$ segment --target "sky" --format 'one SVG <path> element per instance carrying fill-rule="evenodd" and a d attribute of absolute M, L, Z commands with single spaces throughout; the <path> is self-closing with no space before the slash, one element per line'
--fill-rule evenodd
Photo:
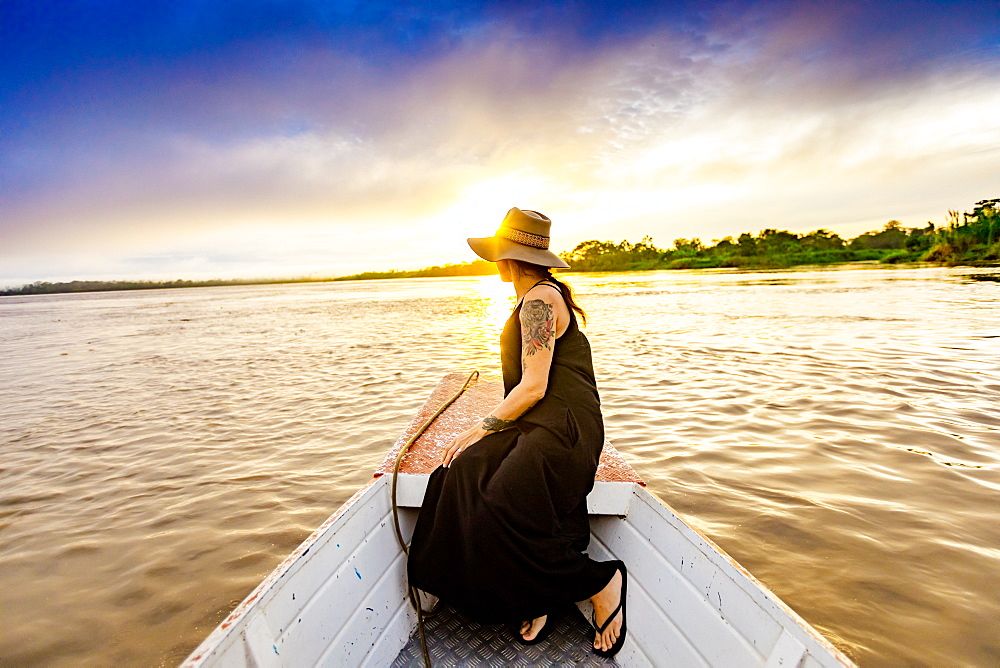
<path fill-rule="evenodd" d="M 492 235 L 510 206 L 542 211 L 553 219 L 553 251 L 562 252 L 587 239 L 637 241 L 648 234 L 662 248 L 678 237 L 711 240 L 772 227 L 803 233 L 822 228 L 850 237 L 897 219 L 907 226 L 945 223 L 948 209 L 969 210 L 977 200 L 1000 196 L 1000 2 L 859 2 L 322 2 L 318 0 L 192 1 L 0 0 L 0 287 L 45 280 L 336 276 L 365 270 L 403 269 L 475 259 L 464 239 Z"/>

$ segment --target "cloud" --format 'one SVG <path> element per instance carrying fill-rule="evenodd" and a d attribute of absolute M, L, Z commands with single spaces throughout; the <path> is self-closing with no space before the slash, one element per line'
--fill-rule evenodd
<path fill-rule="evenodd" d="M 104 276 L 158 266 L 169 275 L 182 269 L 216 275 L 276 275 L 422 265 L 467 259 L 464 236 L 490 233 L 510 204 L 543 209 L 556 219 L 563 248 L 584 239 L 653 236 L 664 246 L 675 236 L 713 238 L 766 227 L 799 229 L 832 228 L 852 235 L 896 217 L 914 225 L 988 195 L 1000 147 L 1000 126 L 993 113 L 1000 99 L 995 63 L 974 49 L 970 58 L 931 58 L 910 42 L 926 36 L 924 27 L 910 41 L 885 27 L 856 30 L 871 16 L 849 6 L 791 5 L 786 12 L 755 8 L 716 9 L 697 23 L 669 22 L 585 48 L 559 29 L 538 40 L 513 21 L 478 22 L 430 56 L 388 66 L 324 44 L 260 42 L 163 66 L 90 74 L 64 93 L 68 108 L 39 114 L 35 129 L 5 147 L 0 175 L 15 186 L 4 196 L 0 276 L 23 276 L 48 263 Z M 221 261 L 218 248 L 232 248 L 241 261 Z"/>

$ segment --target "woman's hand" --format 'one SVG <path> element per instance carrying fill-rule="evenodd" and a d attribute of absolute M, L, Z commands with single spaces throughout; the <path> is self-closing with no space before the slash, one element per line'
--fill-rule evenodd
<path fill-rule="evenodd" d="M 442 466 L 449 467 L 452 461 L 464 450 L 479 440 L 488 433 L 481 423 L 457 435 L 442 457 Z"/>

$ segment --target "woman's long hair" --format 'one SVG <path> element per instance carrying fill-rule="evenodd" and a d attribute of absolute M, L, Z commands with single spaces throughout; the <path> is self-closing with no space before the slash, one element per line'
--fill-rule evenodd
<path fill-rule="evenodd" d="M 577 313 L 583 323 L 586 324 L 586 314 L 583 308 L 576 303 L 571 289 L 569 285 L 553 276 L 551 268 L 519 260 L 509 259 L 512 269 L 517 275 L 522 276 L 526 275 L 535 276 L 552 282 L 559 286 L 560 291 L 568 307 Z"/>

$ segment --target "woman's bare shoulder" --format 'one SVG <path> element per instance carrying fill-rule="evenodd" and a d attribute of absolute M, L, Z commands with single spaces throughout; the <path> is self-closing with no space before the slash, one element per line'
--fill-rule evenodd
<path fill-rule="evenodd" d="M 550 317 L 555 316 L 559 336 L 568 324 L 569 310 L 562 293 L 558 288 L 551 284 L 538 284 L 532 288 L 525 294 L 521 314 L 521 319 L 524 323 L 525 317 L 534 318 L 539 318 L 543 312 Z"/>
<path fill-rule="evenodd" d="M 551 284 L 538 284 L 531 288 L 524 296 L 524 303 L 533 300 L 540 300 L 549 304 L 556 308 L 562 307 L 566 307 L 565 300 L 562 293 L 558 288 Z"/>

